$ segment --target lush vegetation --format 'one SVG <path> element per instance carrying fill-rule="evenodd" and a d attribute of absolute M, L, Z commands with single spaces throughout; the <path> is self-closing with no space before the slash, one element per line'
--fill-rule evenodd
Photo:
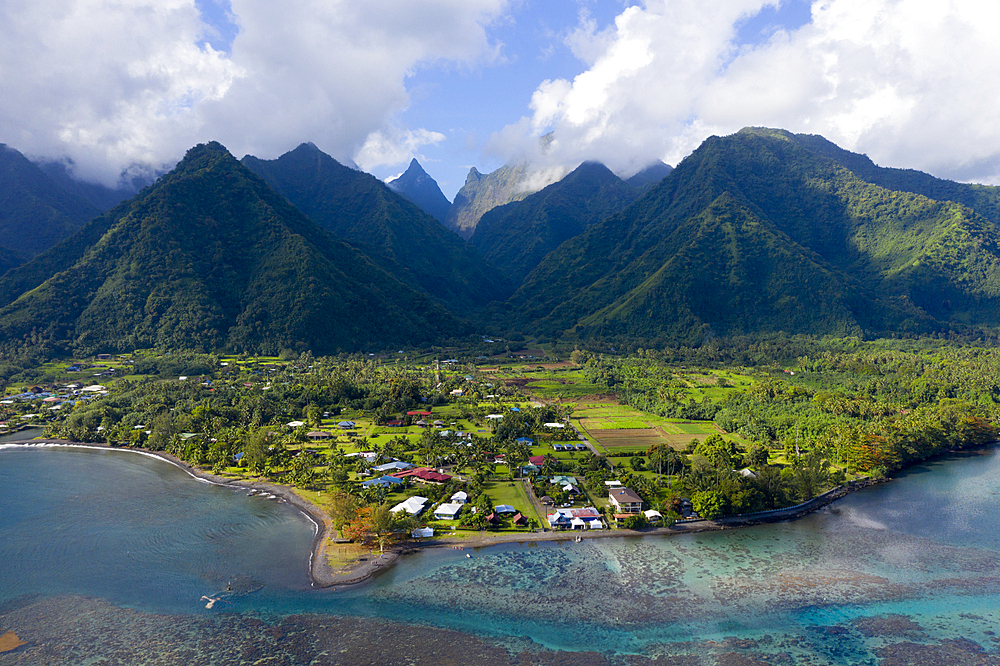
<path fill-rule="evenodd" d="M 178 167 L 131 201 L 102 216 L 52 250 L 0 280 L 0 293 L 19 294 L 0 311 L 0 338 L 8 355 L 41 348 L 48 353 L 126 351 L 138 348 L 229 350 L 276 354 L 285 348 L 297 352 L 309 349 L 324 353 L 430 342 L 465 332 L 463 325 L 422 294 L 402 284 L 354 248 L 322 231 L 237 161 L 221 145 L 209 144 L 192 149 Z"/>
<path fill-rule="evenodd" d="M 710 138 L 642 199 L 558 247 L 528 276 L 505 310 L 515 327 L 523 331 L 598 340 L 621 338 L 645 339 L 654 347 L 666 340 L 695 345 L 711 338 L 778 333 L 844 336 L 854 334 L 923 334 L 999 324 L 1000 253 L 994 208 L 984 204 L 978 211 L 953 202 L 876 186 L 787 133 L 767 130 L 745 130 L 733 136 Z"/>
<path fill-rule="evenodd" d="M 1000 351 L 928 341 L 863 343 L 847 340 L 811 341 L 808 355 L 747 365 L 697 361 L 698 350 L 611 355 L 574 350 L 573 361 L 538 365 L 516 353 L 486 359 L 500 364 L 477 365 L 473 356 L 447 366 L 385 359 L 299 356 L 291 358 L 223 357 L 192 353 L 142 353 L 92 366 L 103 370 L 108 393 L 88 396 L 58 388 L 78 372 L 91 372 L 83 362 L 51 364 L 43 372 L 53 388 L 10 385 L 0 413 L 6 424 L 43 423 L 48 435 L 80 441 L 103 441 L 165 451 L 219 474 L 262 477 L 289 484 L 330 508 L 335 523 L 362 541 L 385 544 L 403 523 L 385 516 L 386 509 L 415 494 L 428 499 L 428 510 L 405 525 L 429 524 L 442 530 L 531 529 L 547 524 L 540 501 L 599 508 L 613 522 L 606 481 L 621 481 L 671 522 L 695 512 L 705 518 L 787 507 L 855 477 L 882 478 L 912 463 L 947 451 L 982 446 L 995 439 L 1000 409 Z M 441 484 L 422 484 L 410 478 L 386 488 L 362 483 L 379 475 L 372 468 L 391 459 L 444 471 L 453 478 Z M 455 520 L 433 520 L 433 509 L 462 489 L 471 503 Z M 533 386 L 587 387 L 589 392 L 549 394 L 547 405 L 528 404 Z M 515 526 L 510 515 L 489 517 L 500 504 L 512 504 L 525 518 Z M 55 398 L 50 412 L 40 398 L 51 394 Z M 717 357 L 746 354 L 737 348 Z"/>
<path fill-rule="evenodd" d="M 0 143 L 0 246 L 24 258 L 29 258 L 47 249 L 71 234 L 101 212 L 83 198 L 61 188 L 38 167 L 17 151 Z"/>
<path fill-rule="evenodd" d="M 619 178 L 603 165 L 588 161 L 561 180 L 522 200 L 494 208 L 483 215 L 480 219 L 470 240 L 483 254 L 484 258 L 505 272 L 517 285 L 549 253 L 565 241 L 579 234 L 587 227 L 623 209 L 639 197 L 640 191 Z"/>
<path fill-rule="evenodd" d="M 311 144 L 303 144 L 294 150 L 270 161 L 247 156 L 241 161 L 320 227 L 361 248 L 401 282 L 412 285 L 457 312 L 480 307 L 489 302 L 506 299 L 512 291 L 506 276 L 484 262 L 468 244 L 414 204 L 399 195 L 371 175 L 343 166 Z"/>

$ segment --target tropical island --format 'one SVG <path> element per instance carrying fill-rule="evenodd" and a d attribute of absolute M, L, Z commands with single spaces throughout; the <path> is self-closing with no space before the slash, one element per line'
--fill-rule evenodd
<path fill-rule="evenodd" d="M 591 352 L 543 345 L 522 347 L 500 339 L 468 347 L 378 355 L 261 357 L 149 351 L 48 363 L 24 372 L 6 384 L 0 415 L 6 433 L 33 426 L 44 438 L 136 448 L 163 454 L 223 483 L 242 484 L 253 492 L 273 492 L 294 501 L 324 526 L 316 555 L 324 584 L 349 583 L 370 574 L 381 553 L 420 543 L 458 545 L 500 539 L 573 538 L 576 534 L 704 529 L 706 519 L 758 520 L 860 479 L 880 480 L 913 463 L 947 451 L 980 447 L 996 439 L 994 421 L 1000 401 L 996 350 L 930 340 L 776 339 L 743 347 Z"/>
<path fill-rule="evenodd" d="M 585 162 L 556 182 L 529 192 L 527 166 L 511 164 L 485 176 L 474 170 L 446 213 L 398 183 L 393 187 L 340 163 L 308 143 L 271 160 L 235 156 L 216 141 L 192 147 L 175 168 L 138 192 L 88 199 L 10 148 L 0 152 L 9 216 L 1 241 L 13 247 L 12 263 L 0 277 L 0 417 L 8 432 L 35 425 L 46 438 L 152 451 L 224 483 L 277 492 L 302 505 L 325 530 L 315 561 L 342 572 L 403 540 L 461 541 L 488 535 L 595 534 L 621 530 L 677 530 L 704 521 L 782 511 L 862 479 L 873 481 L 941 452 L 980 446 L 995 439 L 1000 283 L 1000 189 L 941 180 L 920 172 L 882 168 L 817 136 L 750 126 L 728 137 L 711 137 L 673 169 L 662 163 L 625 179 L 600 164 Z M 411 177 L 432 183 L 416 164 Z"/>

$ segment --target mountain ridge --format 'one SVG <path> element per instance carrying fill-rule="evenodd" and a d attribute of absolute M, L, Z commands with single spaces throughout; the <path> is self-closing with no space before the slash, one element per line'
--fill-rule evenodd
<path fill-rule="evenodd" d="M 430 341 L 465 332 L 464 325 L 421 294 L 400 283 L 357 250 L 320 229 L 218 144 L 214 142 L 193 147 L 175 169 L 132 199 L 100 217 L 36 261 L 48 262 L 60 270 L 0 309 L 0 336 L 9 348 L 27 344 L 48 346 L 54 350 L 119 351 L 145 347 L 239 350 L 273 354 L 285 349 L 331 353 Z M 0 278 L 0 292 L 9 280 Z"/>
<path fill-rule="evenodd" d="M 395 192 L 373 176 L 347 168 L 311 144 L 303 144 L 274 160 L 263 160 L 249 155 L 241 161 L 319 226 L 385 262 L 384 267 L 402 281 L 410 283 L 450 309 L 480 308 L 488 302 L 505 298 L 513 291 L 506 278 L 483 261 L 476 250 L 448 230 L 413 203 Z"/>
<path fill-rule="evenodd" d="M 387 182 L 389 188 L 408 199 L 441 223 L 445 223 L 451 204 L 442 192 L 437 182 L 422 168 L 417 159 L 413 157 L 406 171 L 398 177 Z"/>

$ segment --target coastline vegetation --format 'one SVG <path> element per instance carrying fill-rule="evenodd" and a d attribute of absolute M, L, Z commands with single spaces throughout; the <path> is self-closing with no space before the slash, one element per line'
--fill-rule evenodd
<path fill-rule="evenodd" d="M 144 351 L 103 359 L 73 359 L 39 365 L 5 382 L 0 416 L 8 432 L 26 424 L 44 425 L 46 436 L 163 451 L 222 477 L 264 480 L 294 487 L 301 496 L 327 509 L 332 525 L 345 537 L 380 549 L 419 526 L 432 526 L 437 534 L 471 535 L 479 531 L 532 531 L 547 527 L 552 506 L 597 507 L 609 527 L 645 527 L 644 514 L 616 519 L 608 498 L 608 482 L 619 482 L 641 496 L 643 508 L 659 510 L 668 525 L 695 515 L 710 518 L 788 507 L 858 477 L 883 478 L 904 467 L 949 450 L 979 447 L 995 439 L 1000 400 L 1000 350 L 931 340 L 801 339 L 623 353 L 501 343 L 504 351 L 483 355 L 479 348 L 427 350 L 419 355 L 390 354 L 329 357 L 287 354 L 283 358 Z M 450 478 L 426 483 L 409 476 L 388 484 L 364 484 L 395 471 L 375 469 L 393 460 L 435 470 Z M 459 491 L 468 493 L 468 503 L 454 519 L 434 519 L 435 510 Z M 390 509 L 415 495 L 426 499 L 425 510 L 416 516 Z M 510 504 L 519 516 L 498 509 Z"/>

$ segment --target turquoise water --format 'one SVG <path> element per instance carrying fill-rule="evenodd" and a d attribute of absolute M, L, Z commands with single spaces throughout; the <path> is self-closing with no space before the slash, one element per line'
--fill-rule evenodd
<path fill-rule="evenodd" d="M 507 544 L 464 552 L 438 548 L 407 555 L 368 585 L 348 591 L 312 590 L 306 568 L 314 525 L 288 504 L 201 482 L 163 461 L 122 451 L 0 447 L 0 633 L 12 628 L 28 645 L 0 656 L 0 666 L 9 663 L 165 663 L 204 663 L 646 663 L 715 664 L 1000 663 L 1000 456 L 996 451 L 939 461 L 916 468 L 888 484 L 853 494 L 822 511 L 793 522 L 694 535 Z M 219 600 L 208 609 L 202 596 Z"/>

